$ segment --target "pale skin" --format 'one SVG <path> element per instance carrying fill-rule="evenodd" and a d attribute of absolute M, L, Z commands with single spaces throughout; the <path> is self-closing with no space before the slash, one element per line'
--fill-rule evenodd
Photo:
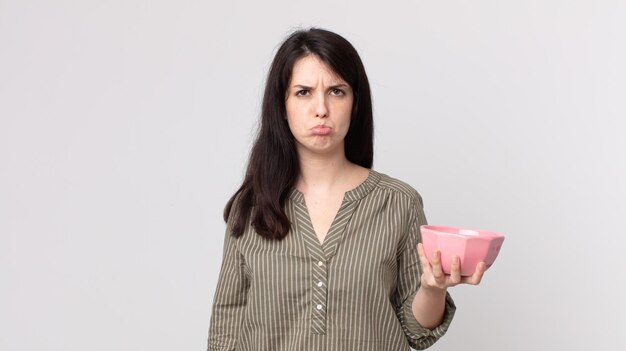
<path fill-rule="evenodd" d="M 353 100 L 353 92 L 349 85 L 315 55 L 309 55 L 295 61 L 285 100 L 288 124 L 295 138 L 300 167 L 300 174 L 295 187 L 303 193 L 311 221 L 319 241 L 322 243 L 341 205 L 345 192 L 355 188 L 367 178 L 369 170 L 348 161 L 344 151 L 344 139 L 349 127 Z M 421 285 L 412 303 L 412 310 L 416 319 L 423 327 L 432 329 L 441 324 L 445 307 L 445 296 L 447 289 L 459 284 L 478 285 L 487 266 L 482 262 L 478 264 L 473 275 L 468 277 L 461 277 L 459 257 L 452 257 L 451 274 L 443 274 L 439 252 L 433 252 L 428 260 L 421 243 L 417 248 L 422 266 Z"/>

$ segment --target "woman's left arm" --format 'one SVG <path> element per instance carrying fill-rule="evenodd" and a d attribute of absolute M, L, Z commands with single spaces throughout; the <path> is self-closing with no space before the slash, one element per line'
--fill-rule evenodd
<path fill-rule="evenodd" d="M 456 307 L 450 295 L 444 290 L 442 294 L 425 294 L 433 296 L 415 297 L 430 291 L 421 289 L 421 277 L 425 276 L 423 270 L 424 265 L 416 248 L 421 241 L 420 225 L 428 224 L 423 209 L 422 198 L 416 191 L 410 205 L 410 217 L 408 221 L 409 225 L 402 242 L 400 242 L 397 261 L 398 265 L 398 276 L 394 298 L 394 303 L 400 324 L 410 346 L 414 349 L 420 350 L 430 347 L 446 333 L 455 313 Z M 419 309 L 414 313 L 414 306 Z M 422 322 L 426 322 L 427 327 L 423 326 Z M 434 320 L 431 324 L 427 319 Z M 420 302 L 415 306 L 414 301 Z M 419 321 L 416 316 L 420 317 Z"/>

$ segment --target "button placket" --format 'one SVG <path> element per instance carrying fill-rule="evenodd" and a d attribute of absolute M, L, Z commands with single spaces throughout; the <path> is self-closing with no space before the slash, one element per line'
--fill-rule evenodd
<path fill-rule="evenodd" d="M 312 286 L 313 308 L 311 321 L 312 323 L 312 332 L 315 334 L 326 334 L 327 303 L 327 269 L 325 261 L 323 258 L 319 257 L 314 259 L 312 271 L 312 278 L 311 282 Z"/>
<path fill-rule="evenodd" d="M 294 209 L 297 220 L 297 228 L 302 234 L 302 238 L 309 253 L 310 261 L 308 262 L 310 270 L 309 284 L 310 322 L 310 333 L 321 335 L 326 334 L 326 322 L 329 305 L 327 300 L 328 292 L 328 287 L 327 283 L 328 277 L 328 261 L 332 256 L 327 253 L 323 246 L 328 243 L 333 244 L 330 252 L 336 250 L 338 235 L 337 223 L 333 222 L 323 245 L 321 245 L 315 233 L 302 195 L 297 193 L 299 195 L 294 204 Z M 343 204 L 338 213 L 342 213 Z M 344 216 L 339 216 L 340 220 Z M 345 224 L 342 220 L 340 224 Z M 317 285 L 321 282 L 321 286 Z"/>

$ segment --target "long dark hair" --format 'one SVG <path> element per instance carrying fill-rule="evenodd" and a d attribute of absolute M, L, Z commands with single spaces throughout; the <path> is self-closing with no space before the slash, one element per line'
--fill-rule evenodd
<path fill-rule="evenodd" d="M 266 83 L 262 107 L 260 128 L 250 155 L 246 173 L 242 184 L 228 202 L 224 211 L 224 220 L 228 222 L 230 217 L 231 234 L 237 237 L 241 236 L 244 232 L 252 214 L 251 225 L 258 235 L 270 239 L 283 239 L 290 231 L 290 222 L 284 210 L 284 204 L 296 181 L 300 171 L 294 138 L 287 123 L 285 102 L 287 89 L 295 62 L 302 57 L 309 55 L 316 55 L 344 80 L 349 84 L 354 93 L 351 120 L 345 140 L 345 156 L 351 162 L 367 168 L 371 168 L 373 159 L 373 121 L 371 96 L 369 84 L 363 64 L 357 52 L 349 42 L 338 34 L 323 29 L 313 28 L 308 30 L 299 30 L 291 34 L 282 44 L 278 50 L 271 65 Z"/>

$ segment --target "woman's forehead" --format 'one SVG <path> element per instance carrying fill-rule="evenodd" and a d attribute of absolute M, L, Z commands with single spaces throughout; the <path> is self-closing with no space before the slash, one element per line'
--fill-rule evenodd
<path fill-rule="evenodd" d="M 319 82 L 320 80 L 325 84 L 330 85 L 347 84 L 343 78 L 338 74 L 327 64 L 316 55 L 311 54 L 298 59 L 294 64 L 290 81 L 290 85 L 297 84 L 301 84 L 308 85 Z"/>

